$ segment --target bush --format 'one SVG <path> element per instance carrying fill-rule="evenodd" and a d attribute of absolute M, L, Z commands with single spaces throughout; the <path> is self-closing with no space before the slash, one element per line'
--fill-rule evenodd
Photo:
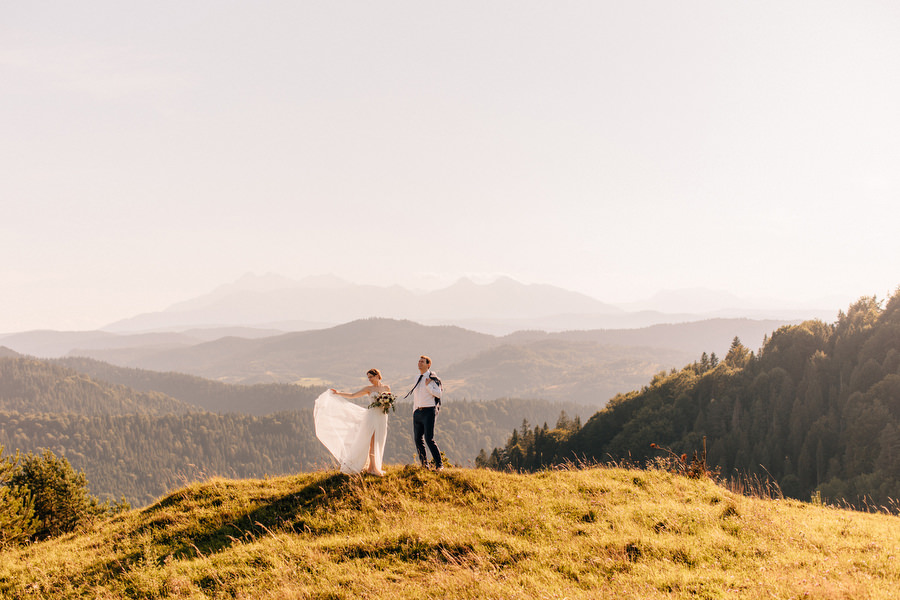
<path fill-rule="evenodd" d="M 30 453 L 24 457 L 18 470 L 9 478 L 12 486 L 27 490 L 27 494 L 33 504 L 34 515 L 38 523 L 33 535 L 33 539 L 45 539 L 85 528 L 96 518 L 112 512 L 130 508 L 124 501 L 112 506 L 108 502 L 101 504 L 98 499 L 90 494 L 87 487 L 87 478 L 83 472 L 75 472 L 66 458 L 58 457 L 47 449 L 40 457 Z"/>

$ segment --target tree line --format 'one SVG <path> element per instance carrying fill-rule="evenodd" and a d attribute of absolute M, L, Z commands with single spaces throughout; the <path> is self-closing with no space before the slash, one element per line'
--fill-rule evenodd
<path fill-rule="evenodd" d="M 780 328 L 767 337 L 758 352 L 751 352 L 736 337 L 724 359 L 707 355 L 679 370 L 659 373 L 642 389 L 616 396 L 581 427 L 533 427 L 525 422 L 511 433 L 506 443 L 478 456 L 478 466 L 531 471 L 571 461 L 630 461 L 640 464 L 660 454 L 651 444 L 667 448 L 678 456 L 700 450 L 706 437 L 707 461 L 725 475 L 736 473 L 774 478 L 786 496 L 807 500 L 814 492 L 835 502 L 889 504 L 900 496 L 900 290 L 885 302 L 869 296 L 858 300 L 831 325 L 818 320 Z"/>

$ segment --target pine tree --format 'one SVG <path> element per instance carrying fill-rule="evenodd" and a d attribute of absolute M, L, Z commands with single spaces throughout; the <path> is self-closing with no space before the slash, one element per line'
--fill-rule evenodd
<path fill-rule="evenodd" d="M 40 457 L 30 453 L 23 458 L 20 467 L 9 480 L 12 486 L 20 489 L 27 488 L 34 507 L 34 515 L 39 523 L 33 535 L 38 539 L 44 539 L 71 532 L 88 523 L 91 519 L 105 511 L 107 507 L 101 506 L 96 498 L 90 495 L 87 488 L 87 478 L 83 472 L 76 473 L 66 458 L 59 458 L 52 452 L 47 450 Z"/>
<path fill-rule="evenodd" d="M 0 444 L 0 547 L 26 541 L 35 531 L 37 524 L 34 518 L 33 502 L 27 490 L 10 483 L 17 470 L 19 458 L 18 452 L 14 457 L 3 457 L 3 446 Z"/>
<path fill-rule="evenodd" d="M 735 336 L 732 342 L 729 350 L 724 360 L 727 365 L 736 368 L 743 368 L 748 363 L 750 356 L 750 352 L 741 342 L 739 337 Z"/>

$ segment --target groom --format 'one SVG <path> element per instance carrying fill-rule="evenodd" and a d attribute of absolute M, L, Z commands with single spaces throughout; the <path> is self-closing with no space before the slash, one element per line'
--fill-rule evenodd
<path fill-rule="evenodd" d="M 433 438 L 436 415 L 440 408 L 442 389 L 441 382 L 431 371 L 431 359 L 424 355 L 419 357 L 418 366 L 420 374 L 415 385 L 405 397 L 413 396 L 413 424 L 414 440 L 420 462 L 423 467 L 427 466 L 425 446 L 427 445 L 435 465 L 437 471 L 443 470 L 441 454 Z"/>

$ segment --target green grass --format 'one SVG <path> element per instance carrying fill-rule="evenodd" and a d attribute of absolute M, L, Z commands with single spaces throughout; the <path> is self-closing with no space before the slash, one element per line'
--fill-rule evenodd
<path fill-rule="evenodd" d="M 449 469 L 439 474 L 407 467 L 389 469 L 386 478 L 348 477 L 330 471 L 261 480 L 213 480 L 188 486 L 149 507 L 120 515 L 84 533 L 0 552 L 0 598 L 559 598 L 894 598 L 900 581 L 900 519 L 888 515 L 860 513 L 784 500 L 761 500 L 733 494 L 707 480 L 692 480 L 665 472 L 602 468 L 520 475 L 468 469 Z"/>

